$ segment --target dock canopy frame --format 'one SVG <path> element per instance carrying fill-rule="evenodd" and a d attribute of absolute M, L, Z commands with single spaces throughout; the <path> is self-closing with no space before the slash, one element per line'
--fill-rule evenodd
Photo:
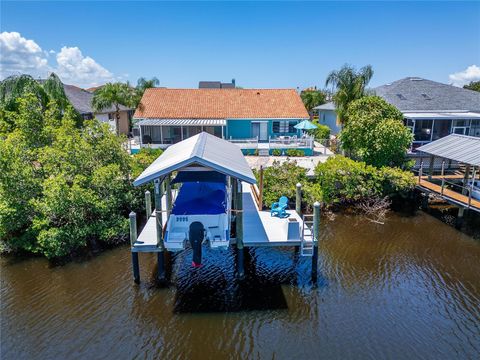
<path fill-rule="evenodd" d="M 214 171 L 227 175 L 250 184 L 255 184 L 256 180 L 254 175 L 238 146 L 227 141 L 204 132 L 197 135 L 170 146 L 146 169 L 142 173 L 134 182 L 134 186 L 139 186 L 159 178 L 163 178 L 174 171 L 195 170 L 196 167 L 201 167 L 205 170 Z"/>
<path fill-rule="evenodd" d="M 451 134 L 435 141 L 417 148 L 417 150 L 428 154 L 434 156 L 452 160 L 469 165 L 476 166 L 480 166 L 480 137 L 476 137 L 456 134 Z"/>

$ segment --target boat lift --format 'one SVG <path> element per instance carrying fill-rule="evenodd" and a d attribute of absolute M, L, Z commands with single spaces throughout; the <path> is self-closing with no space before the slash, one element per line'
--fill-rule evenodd
<path fill-rule="evenodd" d="M 314 203 L 314 215 L 301 215 L 301 184 L 297 185 L 296 209 L 287 212 L 288 218 L 272 217 L 269 211 L 264 211 L 262 205 L 263 170 L 260 170 L 260 189 L 256 184 L 256 180 L 241 151 L 236 145 L 204 132 L 168 147 L 134 182 L 135 187 L 154 181 L 155 210 L 151 212 L 151 194 L 147 191 L 145 195 L 147 221 L 141 233 L 137 236 L 136 214 L 132 212 L 130 216 L 130 233 L 133 271 L 135 283 L 140 283 L 138 252 L 150 252 L 157 253 L 158 267 L 157 280 L 162 283 L 165 279 L 165 253 L 181 251 L 190 246 L 193 251 L 192 266 L 201 266 L 202 250 L 205 243 L 212 249 L 226 248 L 235 245 L 237 252 L 237 274 L 239 278 L 244 278 L 244 247 L 277 246 L 293 246 L 303 256 L 312 256 L 312 277 L 316 278 L 318 255 L 318 232 L 320 217 L 320 203 Z M 179 188 L 172 190 L 172 185 Z"/>

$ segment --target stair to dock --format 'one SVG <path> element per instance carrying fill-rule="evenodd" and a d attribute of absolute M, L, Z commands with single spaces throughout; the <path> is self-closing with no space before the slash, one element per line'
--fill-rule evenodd
<path fill-rule="evenodd" d="M 269 156 L 269 149 L 263 149 L 259 148 L 258 151 L 258 156 Z"/>
<path fill-rule="evenodd" d="M 300 256 L 311 257 L 314 255 L 315 248 L 314 245 L 313 222 L 313 215 L 303 215 L 302 220 L 303 220 L 301 236 L 300 252 Z"/>

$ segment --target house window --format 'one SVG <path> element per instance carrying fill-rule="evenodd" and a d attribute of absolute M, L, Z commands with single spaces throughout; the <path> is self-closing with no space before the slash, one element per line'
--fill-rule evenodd
<path fill-rule="evenodd" d="M 112 113 L 108 113 L 108 119 L 111 120 L 109 121 L 114 120 L 114 114 Z"/>
<path fill-rule="evenodd" d="M 432 140 L 436 140 L 443 137 L 448 135 L 450 132 L 451 127 L 452 123 L 452 120 L 447 119 L 443 119 L 441 120 L 435 120 L 433 127 L 433 131 Z"/>
<path fill-rule="evenodd" d="M 277 134 L 280 133 L 295 133 L 296 131 L 297 130 L 293 127 L 298 123 L 295 121 L 291 121 L 286 120 L 282 121 L 274 121 L 272 125 L 272 131 Z"/>
<path fill-rule="evenodd" d="M 432 120 L 416 120 L 415 123 L 414 136 L 414 140 L 417 141 L 431 141 L 433 122 Z"/>

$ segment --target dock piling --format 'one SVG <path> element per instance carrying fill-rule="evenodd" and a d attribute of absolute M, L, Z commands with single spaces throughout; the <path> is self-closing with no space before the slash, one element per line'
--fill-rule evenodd
<path fill-rule="evenodd" d="M 145 200 L 146 214 L 147 222 L 150 217 L 152 213 L 151 202 L 151 195 L 149 190 L 145 191 Z"/>
<path fill-rule="evenodd" d="M 172 195 L 171 182 L 170 175 L 168 175 L 165 179 L 165 189 L 166 195 L 165 193 L 166 199 L 166 216 L 167 220 L 169 218 L 172 207 Z"/>
<path fill-rule="evenodd" d="M 245 275 L 244 268 L 244 255 L 243 232 L 243 195 L 241 187 L 241 181 L 237 180 L 235 186 L 237 190 L 235 191 L 236 197 L 236 235 L 237 257 L 237 274 L 239 279 L 244 279 Z"/>
<path fill-rule="evenodd" d="M 137 230 L 136 217 L 136 213 L 132 211 L 129 215 L 130 225 L 130 236 L 131 250 L 133 250 L 133 247 L 137 239 Z M 134 282 L 138 284 L 140 281 L 139 262 L 138 258 L 138 254 L 139 253 L 131 251 L 132 257 L 132 265 L 134 278 Z"/>
<path fill-rule="evenodd" d="M 157 254 L 158 269 L 157 270 L 157 281 L 162 282 L 165 280 L 165 274 L 164 251 L 163 233 L 162 218 L 162 206 L 161 202 L 162 196 L 162 188 L 159 179 L 155 179 L 154 183 L 155 185 L 155 206 L 156 226 L 157 242 L 157 246 L 160 250 Z"/>
<path fill-rule="evenodd" d="M 261 164 L 259 171 L 259 206 L 261 211 L 263 208 L 263 196 L 264 178 L 264 170 L 262 165 Z"/>
<path fill-rule="evenodd" d="M 318 201 L 314 203 L 313 230 L 314 235 L 313 240 L 313 246 L 312 267 L 312 282 L 316 282 L 318 273 L 318 241 L 320 233 L 320 204 Z"/>
<path fill-rule="evenodd" d="M 301 183 L 297 183 L 296 186 L 296 208 L 295 208 L 298 215 L 301 216 L 301 210 L 302 192 L 302 187 Z"/>

